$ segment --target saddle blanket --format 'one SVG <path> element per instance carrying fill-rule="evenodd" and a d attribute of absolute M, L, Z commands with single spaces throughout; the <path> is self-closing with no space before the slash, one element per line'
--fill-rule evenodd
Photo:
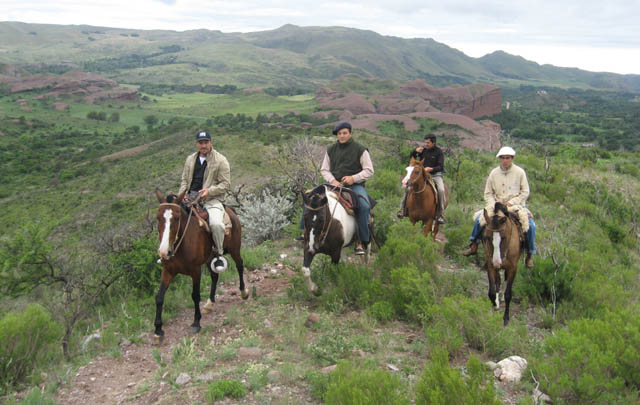
<path fill-rule="evenodd" d="M 508 207 L 508 211 L 517 214 L 523 232 L 526 233 L 529 229 L 529 223 L 528 218 L 533 218 L 532 214 L 527 208 L 523 206 L 516 205 L 514 206 Z M 483 208 L 473 214 L 473 220 L 479 217 L 479 226 L 484 227 L 486 223 L 483 213 Z M 493 207 L 487 209 L 489 217 L 493 215 Z"/>

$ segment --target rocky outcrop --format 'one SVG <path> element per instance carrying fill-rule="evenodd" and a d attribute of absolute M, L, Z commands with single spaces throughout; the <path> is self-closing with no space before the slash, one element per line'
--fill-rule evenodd
<path fill-rule="evenodd" d="M 355 93 L 342 94 L 338 93 L 330 97 L 320 97 L 316 96 L 321 108 L 330 108 L 347 110 L 354 114 L 363 114 L 376 113 L 375 107 L 363 95 Z"/>

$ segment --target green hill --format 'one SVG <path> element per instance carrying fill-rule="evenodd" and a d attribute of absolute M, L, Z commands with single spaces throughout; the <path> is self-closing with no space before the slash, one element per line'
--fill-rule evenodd
<path fill-rule="evenodd" d="M 363 76 L 405 81 L 421 78 L 434 85 L 468 84 L 479 81 L 492 83 L 505 87 L 516 87 L 522 84 L 632 91 L 640 91 L 640 76 L 589 72 L 576 69 L 542 65 L 499 51 L 480 58 L 472 58 L 455 49 L 431 39 L 405 39 L 381 35 L 371 31 L 340 27 L 302 27 L 286 25 L 274 30 L 250 33 L 224 33 L 206 30 L 176 31 L 119 29 L 103 27 L 51 25 L 2 22 L 0 26 L 0 63 L 21 65 L 32 71 L 82 70 L 104 74 L 120 82 L 138 84 L 230 84 L 242 87 L 291 87 L 308 89 L 323 85 L 344 74 L 353 73 Z"/>

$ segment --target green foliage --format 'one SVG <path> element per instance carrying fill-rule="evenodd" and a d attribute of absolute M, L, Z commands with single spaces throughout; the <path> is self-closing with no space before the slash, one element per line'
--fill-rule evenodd
<path fill-rule="evenodd" d="M 53 360 L 58 359 L 61 353 L 56 349 L 59 344 L 59 340 L 62 335 L 62 328 L 51 317 L 45 308 L 37 304 L 31 304 L 22 311 L 9 313 L 0 320 L 0 384 L 5 385 L 13 384 L 22 381 L 36 368 L 47 364 Z"/>
<path fill-rule="evenodd" d="M 157 255 L 156 251 L 158 243 L 156 238 L 148 236 L 130 240 L 130 248 L 120 252 L 111 255 L 110 259 L 113 264 L 125 270 L 125 279 L 126 287 L 130 288 L 139 293 L 144 295 L 152 293 L 159 288 L 162 268 L 157 262 Z"/>
<path fill-rule="evenodd" d="M 497 398 L 493 384 L 493 377 L 479 359 L 472 355 L 467 362 L 467 375 L 463 377 L 460 371 L 448 365 L 448 353 L 445 349 L 437 347 L 431 352 L 431 360 L 425 368 L 416 387 L 416 403 L 425 404 L 467 404 L 471 405 L 480 404 L 502 404 Z"/>
<path fill-rule="evenodd" d="M 324 397 L 328 387 L 329 383 L 329 376 L 319 372 L 311 370 L 305 374 L 304 378 L 309 384 L 312 397 L 318 401 L 322 401 Z"/>
<path fill-rule="evenodd" d="M 513 350 L 518 338 L 518 334 L 526 333 L 526 329 L 522 331 L 503 327 L 502 312 L 491 312 L 489 301 L 485 298 L 470 298 L 459 295 L 449 297 L 444 297 L 442 303 L 431 306 L 426 314 L 425 331 L 430 342 L 435 345 L 446 347 L 448 352 L 454 353 L 462 347 L 463 341 L 475 349 L 487 353 L 493 357 L 504 355 Z"/>
<path fill-rule="evenodd" d="M 441 261 L 441 256 L 432 238 L 425 238 L 421 228 L 417 225 L 413 226 L 409 221 L 405 219 L 391 226 L 389 230 L 385 244 L 380 250 L 375 264 L 376 268 L 380 270 L 382 279 L 387 279 L 392 269 L 399 267 L 413 265 L 422 272 L 428 272 L 435 278 L 438 263 Z"/>
<path fill-rule="evenodd" d="M 638 395 L 640 391 L 640 315 L 635 311 L 621 311 L 616 313 L 610 312 L 602 319 L 580 319 L 569 322 L 568 327 L 547 338 L 544 343 L 544 355 L 534 366 L 534 374 L 540 376 L 541 390 L 548 393 L 554 401 L 578 403 L 593 402 L 599 403 L 636 402 L 640 399 Z"/>
<path fill-rule="evenodd" d="M 405 392 L 406 386 L 398 376 L 378 369 L 373 363 L 368 362 L 359 367 L 347 361 L 340 361 L 335 371 L 330 374 L 328 387 L 324 397 L 325 403 L 333 405 L 384 405 L 411 404 Z"/>
<path fill-rule="evenodd" d="M 399 174 L 395 171 L 387 169 L 383 169 L 381 170 L 376 170 L 375 175 L 370 182 L 367 183 L 367 191 L 371 198 L 376 199 L 387 198 L 393 195 L 398 196 L 402 195 L 401 186 L 401 180 Z"/>
<path fill-rule="evenodd" d="M 574 279 L 578 272 L 578 268 L 577 264 L 564 261 L 560 262 L 556 265 L 553 261 L 551 257 L 541 257 L 536 260 L 535 268 L 531 269 L 522 268 L 518 273 L 518 279 L 514 286 L 514 294 L 518 296 L 526 296 L 533 302 L 540 305 L 544 305 L 555 302 L 558 303 L 565 300 L 571 299 L 572 290 L 574 285 Z"/>
<path fill-rule="evenodd" d="M 353 344 L 349 339 L 346 331 L 334 329 L 327 333 L 320 335 L 313 343 L 309 345 L 309 350 L 314 360 L 318 363 L 322 365 L 334 364 L 354 348 Z"/>
<path fill-rule="evenodd" d="M 265 365 L 259 363 L 257 364 L 251 364 L 246 372 L 246 379 L 249 386 L 250 390 L 254 392 L 258 391 L 267 385 L 268 382 L 267 377 L 268 367 Z"/>
<path fill-rule="evenodd" d="M 240 382 L 233 380 L 218 380 L 209 384 L 209 385 L 205 394 L 205 399 L 210 403 L 220 400 L 226 397 L 236 399 L 242 398 L 248 394 L 247 388 Z"/>
<path fill-rule="evenodd" d="M 28 394 L 21 400 L 11 399 L 5 404 L 9 405 L 57 405 L 55 398 L 48 394 L 43 390 L 37 387 L 30 390 Z"/>
<path fill-rule="evenodd" d="M 390 302 L 386 301 L 378 301 L 373 304 L 368 310 L 369 314 L 374 318 L 380 321 L 385 322 L 391 321 L 393 319 L 394 311 L 394 307 Z"/>
<path fill-rule="evenodd" d="M 425 313 L 437 299 L 436 284 L 431 274 L 427 272 L 421 273 L 419 269 L 414 265 L 408 265 L 395 268 L 391 270 L 390 279 L 389 300 L 393 307 L 396 315 L 402 319 L 406 319 L 414 321 L 422 321 Z"/>
<path fill-rule="evenodd" d="M 326 272 L 328 280 L 332 283 L 333 288 L 323 295 L 322 299 L 326 306 L 332 305 L 339 301 L 346 305 L 350 305 L 356 309 L 364 309 L 372 304 L 383 294 L 381 281 L 376 279 L 369 268 L 362 266 L 358 266 L 351 264 L 340 264 L 337 266 L 329 266 Z"/>

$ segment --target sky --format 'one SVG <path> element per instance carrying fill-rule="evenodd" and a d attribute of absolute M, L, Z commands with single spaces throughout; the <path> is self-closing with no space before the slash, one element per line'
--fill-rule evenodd
<path fill-rule="evenodd" d="M 499 50 L 542 64 L 627 74 L 640 74 L 640 0 L 506 0 L 443 0 L 436 2 L 429 0 L 353 0 L 348 2 L 297 0 L 109 0 L 0 0 L 0 21 L 15 21 L 33 23 L 90 25 L 115 28 L 184 30 L 199 29 L 218 30 L 224 32 L 251 32 L 275 29 L 285 24 L 304 26 L 342 26 L 374 31 L 380 34 L 405 38 L 430 38 L 459 50 L 472 57 L 478 57 Z"/>

